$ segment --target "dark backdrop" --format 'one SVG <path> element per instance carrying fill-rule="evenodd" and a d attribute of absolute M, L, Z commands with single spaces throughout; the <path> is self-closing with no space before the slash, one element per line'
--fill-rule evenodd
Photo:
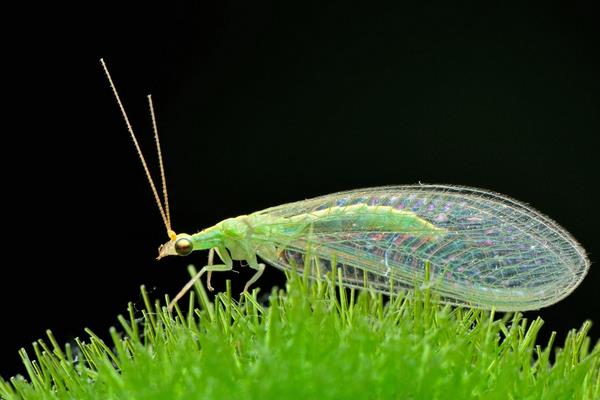
<path fill-rule="evenodd" d="M 597 156 L 600 128 L 599 34 L 597 12 L 581 1 L 533 6 L 430 5 L 349 7 L 346 2 L 213 2 L 209 4 L 155 1 L 123 4 L 108 2 L 61 6 L 24 12 L 21 27 L 7 40 L 16 45 L 5 63 L 12 71 L 4 76 L 5 117 L 3 150 L 5 237 L 0 299 L 3 307 L 0 375 L 7 376 L 22 371 L 16 351 L 52 329 L 61 343 L 82 335 L 86 325 L 103 336 L 129 301 L 140 302 L 139 286 L 145 283 L 155 297 L 176 293 L 187 280 L 186 264 L 203 265 L 206 254 L 155 262 L 157 246 L 168 239 L 142 171 L 97 59 L 106 58 L 152 167 L 155 159 L 145 94 L 154 94 L 165 156 L 175 230 L 191 233 L 227 218 L 283 203 L 352 188 L 419 182 L 459 184 L 487 188 L 525 201 L 558 221 L 580 241 L 594 262 L 600 252 L 597 232 L 600 225 Z M 588 276 L 571 296 L 551 307 L 527 315 L 544 317 L 543 341 L 556 329 L 560 344 L 569 328 L 579 327 L 587 318 L 600 322 L 597 291 L 600 273 L 594 264 Z M 270 267 L 258 284 L 264 290 L 285 283 L 282 273 Z M 238 274 L 215 274 L 217 289 L 230 277 L 238 291 L 250 274 L 245 268 Z M 591 333 L 596 341 L 600 333 L 596 325 Z"/>

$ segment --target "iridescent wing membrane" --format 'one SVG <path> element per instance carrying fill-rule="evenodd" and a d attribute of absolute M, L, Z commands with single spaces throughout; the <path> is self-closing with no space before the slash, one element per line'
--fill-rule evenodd
<path fill-rule="evenodd" d="M 274 222 L 268 234 L 255 234 L 251 240 L 258 255 L 270 264 L 285 270 L 295 269 L 301 272 L 306 265 L 312 277 L 329 272 L 333 265 L 342 270 L 344 284 L 350 287 L 364 287 L 365 276 L 368 285 L 377 291 L 385 293 L 424 284 L 426 263 L 429 263 L 430 278 L 427 284 L 447 303 L 506 311 L 536 309 L 555 303 L 567 295 L 581 282 L 590 265 L 582 247 L 557 223 L 524 204 L 499 194 L 472 188 L 440 185 L 411 185 L 374 188 L 338 193 L 266 209 L 252 215 L 266 216 Z M 377 211 L 385 210 L 400 210 L 412 222 L 401 228 L 391 228 L 377 221 Z M 359 214 L 355 210 L 359 205 L 366 205 Z M 364 224 L 365 219 L 376 221 Z M 356 217 L 364 221 L 357 224 Z"/>

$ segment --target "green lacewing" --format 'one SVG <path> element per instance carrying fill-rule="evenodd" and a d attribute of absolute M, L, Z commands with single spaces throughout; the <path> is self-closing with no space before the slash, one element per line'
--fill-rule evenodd
<path fill-rule="evenodd" d="M 314 278 L 331 273 L 334 268 L 340 271 L 344 286 L 362 288 L 365 282 L 372 289 L 387 294 L 400 290 L 410 290 L 417 284 L 423 284 L 439 295 L 442 302 L 456 305 L 506 311 L 538 309 L 555 303 L 571 293 L 580 283 L 588 271 L 590 263 L 584 250 L 570 234 L 553 220 L 530 207 L 506 196 L 481 189 L 448 185 L 409 185 L 368 188 L 337 193 L 269 208 L 250 214 L 227 219 L 195 234 L 175 233 L 172 229 L 160 146 L 151 99 L 148 95 L 160 165 L 163 201 L 161 200 L 106 65 L 101 61 L 145 171 L 170 240 L 159 248 L 159 258 L 172 255 L 184 256 L 198 250 L 209 250 L 209 261 L 169 304 L 170 309 L 204 273 L 208 273 L 208 288 L 211 272 L 232 270 L 234 260 L 244 261 L 257 273 L 246 283 L 245 290 L 259 278 L 266 266 L 257 257 L 278 268 L 305 273 Z M 213 263 L 215 253 L 222 261 Z"/>

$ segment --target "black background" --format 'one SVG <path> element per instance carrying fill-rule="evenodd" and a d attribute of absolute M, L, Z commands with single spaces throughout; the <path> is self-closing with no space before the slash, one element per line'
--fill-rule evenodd
<path fill-rule="evenodd" d="M 0 298 L 3 312 L 0 374 L 5 377 L 23 371 L 16 352 L 52 329 L 61 343 L 82 335 L 86 326 L 104 336 L 129 301 L 140 302 L 139 285 L 146 284 L 154 298 L 176 293 L 187 280 L 186 264 L 203 265 L 205 254 L 154 261 L 158 245 L 168 239 L 140 166 L 97 59 L 106 58 L 152 168 L 156 165 L 145 94 L 154 94 L 168 175 L 174 229 L 191 233 L 227 218 L 279 204 L 346 189 L 417 182 L 458 184 L 487 188 L 527 202 L 559 222 L 583 243 L 593 263 L 599 255 L 598 135 L 600 131 L 599 29 L 597 12 L 584 2 L 520 6 L 483 6 L 477 3 L 405 5 L 401 2 L 352 7 L 345 2 L 216 2 L 208 3 L 167 2 L 54 4 L 13 14 L 20 27 L 11 33 L 3 86 L 4 107 L 3 152 L 5 235 Z M 580 326 L 587 319 L 600 320 L 597 292 L 600 274 L 593 264 L 587 277 L 571 297 L 527 317 L 542 316 L 546 321 L 541 337 L 542 342 L 556 329 L 561 344 L 568 329 Z M 229 277 L 238 291 L 251 273 L 244 268 L 238 273 L 216 274 L 213 281 L 219 289 Z M 270 267 L 258 284 L 262 289 L 284 284 L 283 274 Z M 590 334 L 597 341 L 600 331 L 596 325 Z"/>

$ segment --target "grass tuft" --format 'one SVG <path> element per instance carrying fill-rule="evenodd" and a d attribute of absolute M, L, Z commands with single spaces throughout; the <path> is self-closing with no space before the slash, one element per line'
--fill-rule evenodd
<path fill-rule="evenodd" d="M 592 346 L 587 335 L 591 322 L 569 333 L 562 348 L 553 348 L 554 334 L 546 346 L 536 345 L 536 336 L 543 322 L 539 318 L 529 322 L 518 313 L 498 318 L 491 312 L 440 305 L 427 289 L 385 300 L 382 296 L 369 291 L 345 290 L 330 281 L 309 282 L 305 277 L 289 274 L 286 291 L 273 289 L 266 303 L 258 300 L 258 290 L 235 299 L 230 286 L 211 301 L 202 285 L 198 283 L 187 304 L 182 303 L 170 314 L 161 301 L 152 301 L 142 286 L 145 309 L 137 315 L 131 302 L 126 316 L 118 316 L 119 327 L 110 329 L 110 339 L 104 340 L 89 330 L 84 340 L 76 340 L 76 346 L 60 346 L 48 330 L 48 340 L 38 340 L 30 351 L 20 350 L 27 375 L 0 381 L 0 396 L 5 399 L 233 399 L 339 398 L 482 399 L 600 399 L 600 342 Z"/>

